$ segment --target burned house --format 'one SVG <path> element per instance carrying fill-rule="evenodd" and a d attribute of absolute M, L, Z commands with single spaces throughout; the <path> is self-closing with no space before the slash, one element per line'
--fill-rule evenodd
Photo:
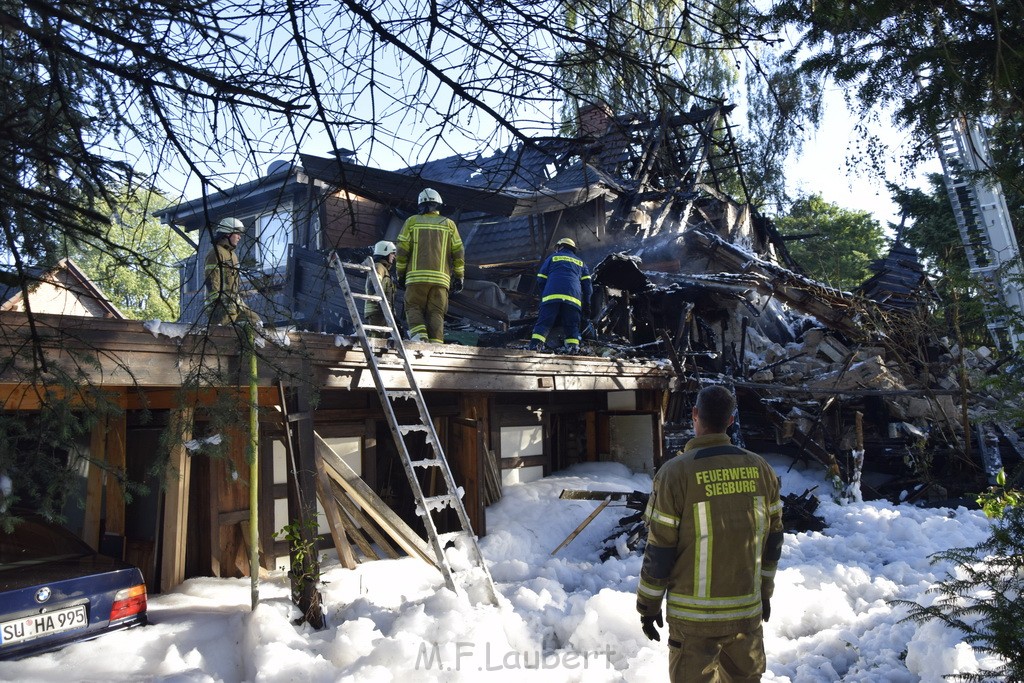
<path fill-rule="evenodd" d="M 965 439 L 986 411 L 953 374 L 967 354 L 938 339 L 916 338 L 906 320 L 927 314 L 937 301 L 914 253 L 898 243 L 857 294 L 837 291 L 803 275 L 769 220 L 727 191 L 743 192 L 742 168 L 725 107 L 653 116 L 613 115 L 598 106 L 584 110 L 576 137 L 542 138 L 486 154 L 459 155 L 392 172 L 365 167 L 343 153 L 328 159 L 301 154 L 299 165 L 279 165 L 265 178 L 222 195 L 171 207 L 161 217 L 198 237 L 200 258 L 208 224 L 231 214 L 252 225 L 248 259 L 264 271 L 253 280 L 250 302 L 271 323 L 308 331 L 349 333 L 347 313 L 325 264 L 327 252 L 360 261 L 376 239 L 394 239 L 424 185 L 438 189 L 445 201 L 444 213 L 457 221 L 468 255 L 466 291 L 452 297 L 447 328 L 452 345 L 430 347 L 430 356 L 472 352 L 485 377 L 502 366 L 482 359 L 519 352 L 533 323 L 537 302 L 532 293 L 536 268 L 559 238 L 572 237 L 595 275 L 594 325 L 584 344 L 592 361 L 532 355 L 533 363 L 559 362 L 566 372 L 582 363 L 611 362 L 612 368 L 586 370 L 618 384 L 617 374 L 634 363 L 658 377 L 653 392 L 573 393 L 572 384 L 551 378 L 558 399 L 541 406 L 527 387 L 485 380 L 476 419 L 508 423 L 496 413 L 534 413 L 541 428 L 508 425 L 508 432 L 493 431 L 485 449 L 501 462 L 503 482 L 535 476 L 576 460 L 610 456 L 639 469 L 654 468 L 686 440 L 691 399 L 704 382 L 722 382 L 734 388 L 741 407 L 738 438 L 754 449 L 789 452 L 827 467 L 844 483 L 854 474 L 853 452 L 866 450 L 864 487 L 870 496 L 944 497 L 984 488 L 1000 455 L 1016 463 L 1015 434 L 1007 427 L 987 427 L 985 443 L 1000 443 L 993 456 L 982 460 Z M 269 214 L 285 206 L 291 219 L 288 248 L 272 275 L 258 257 Z M 202 286 L 193 262 L 181 271 L 187 322 L 196 322 Z M 543 444 L 544 455 L 507 456 L 514 440 Z M 654 444 L 641 454 L 622 447 L 625 442 Z M 320 400 L 352 402 L 353 392 Z M 360 409 L 372 410 L 372 396 Z"/>
<path fill-rule="evenodd" d="M 89 481 L 84 535 L 113 534 L 142 557 L 158 586 L 168 587 L 191 575 L 244 575 L 249 516 L 245 429 L 237 410 L 250 396 L 243 339 L 235 328 L 204 325 L 202 264 L 215 222 L 232 215 L 247 227 L 240 249 L 248 303 L 267 322 L 256 362 L 260 553 L 264 567 L 283 566 L 289 547 L 272 535 L 295 517 L 298 496 L 330 498 L 317 466 L 326 456 L 347 496 L 335 517 L 326 509 L 319 531 L 369 557 L 383 546 L 376 529 L 415 526 L 415 508 L 367 356 L 352 337 L 352 320 L 327 257 L 362 262 L 374 242 L 395 237 L 424 185 L 438 189 L 467 246 L 467 283 L 449 307 L 449 344 L 406 344 L 435 430 L 461 488 L 474 531 L 486 534 L 486 506 L 508 484 L 534 479 L 575 463 L 610 459 L 650 473 L 689 436 L 689 407 L 699 386 L 715 381 L 733 387 L 740 402 L 739 439 L 753 449 L 787 451 L 830 468 L 842 482 L 850 478 L 854 450 L 866 450 L 865 466 L 885 470 L 885 486 L 912 488 L 916 495 L 937 495 L 930 452 L 964 473 L 964 490 L 986 483 L 986 469 L 962 447 L 964 387 L 948 378 L 966 354 L 929 340 L 910 349 L 867 297 L 835 291 L 800 274 L 770 222 L 726 191 L 744 183 L 725 107 L 653 116 L 613 116 L 601 108 L 586 110 L 575 137 L 538 139 L 486 154 L 454 157 L 392 172 L 363 166 L 346 153 L 274 163 L 264 177 L 163 210 L 159 216 L 193 242 L 197 252 L 181 265 L 181 320 L 171 322 L 103 321 L 86 326 L 52 318 L 0 312 L 7 345 L 42 344 L 53 363 L 73 365 L 89 353 L 97 362 L 81 370 L 121 408 L 80 447 L 125 471 L 148 472 L 168 447 L 161 435 L 170 431 L 171 487 L 128 503 L 114 495 L 115 481 Z M 537 311 L 533 283 L 538 264 L 561 237 L 573 237 L 594 274 L 593 326 L 581 357 L 529 352 L 523 348 Z M 13 366 L 0 375 L 5 410 L 36 411 L 46 392 L 28 391 Z M 368 343 L 385 390 L 409 389 L 392 345 L 380 338 Z M 400 533 L 395 552 L 418 553 L 418 541 Z M 995 440 L 1013 457 L 1010 429 Z M 132 532 L 124 519 L 143 520 L 148 532 Z M 891 494 L 881 483 L 865 478 L 876 495 Z"/>

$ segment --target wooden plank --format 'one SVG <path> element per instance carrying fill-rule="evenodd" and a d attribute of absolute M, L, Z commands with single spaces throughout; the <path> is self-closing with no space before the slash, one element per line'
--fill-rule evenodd
<path fill-rule="evenodd" d="M 425 542 L 392 510 L 377 495 L 330 447 L 319 435 L 315 434 L 316 451 L 324 461 L 326 474 L 334 481 L 371 517 L 375 520 L 396 543 L 401 548 L 410 556 L 417 557 L 435 566 L 436 560 Z"/>
<path fill-rule="evenodd" d="M 502 484 L 500 470 L 497 457 L 493 451 L 488 449 L 485 456 L 486 471 L 485 471 L 491 503 L 499 501 L 502 497 Z"/>
<path fill-rule="evenodd" d="M 369 560 L 378 560 L 380 558 L 358 525 L 351 513 L 353 504 L 344 491 L 337 486 L 332 485 L 332 489 L 335 499 L 342 510 L 341 519 L 348 537 L 357 545 L 364 556 Z"/>
<path fill-rule="evenodd" d="M 145 409 L 156 410 L 168 410 L 203 407 L 213 407 L 226 395 L 234 394 L 239 396 L 240 400 L 248 400 L 248 387 L 205 387 L 184 392 L 180 387 L 168 387 L 164 388 L 147 388 L 128 392 L 125 398 L 124 407 L 131 410 Z M 258 390 L 259 405 L 269 407 L 277 405 L 277 391 L 275 387 L 261 386 Z"/>
<path fill-rule="evenodd" d="M 162 530 L 161 592 L 167 592 L 184 581 L 188 520 L 188 507 L 191 473 L 191 460 L 183 442 L 192 438 L 194 410 L 189 407 L 179 410 L 171 410 L 168 430 L 171 440 L 167 477 L 167 485 L 164 498 L 164 514 Z"/>
<path fill-rule="evenodd" d="M 549 554 L 553 556 L 561 549 L 570 543 L 584 528 L 590 524 L 603 509 L 609 505 L 611 501 L 611 496 L 604 499 L 600 505 L 557 547 Z"/>
<path fill-rule="evenodd" d="M 7 411 L 30 410 L 39 410 L 44 402 L 46 389 L 32 385 L 18 384 L 0 384 L 0 407 Z M 61 388 L 54 388 L 60 391 L 61 396 L 64 392 Z"/>
<path fill-rule="evenodd" d="M 533 455 L 523 457 L 501 458 L 500 467 L 503 470 L 517 469 L 525 467 L 544 467 L 548 465 L 549 461 L 549 456 L 545 455 Z"/>
<path fill-rule="evenodd" d="M 347 569 L 354 569 L 357 565 L 351 546 L 346 539 L 344 525 L 336 502 L 331 492 L 331 487 L 322 458 L 317 454 L 316 460 L 317 466 L 317 480 L 316 484 L 318 496 L 327 516 L 328 524 L 334 545 L 338 553 L 340 563 Z"/>
<path fill-rule="evenodd" d="M 395 559 L 400 556 L 396 549 L 392 546 L 385 535 L 381 533 L 374 523 L 364 514 L 357 504 L 346 495 L 341 495 L 338 499 L 345 511 L 354 521 L 363 534 L 368 535 L 390 558 Z M 335 486 L 335 490 L 339 492 L 339 487 Z M 375 553 L 378 559 L 380 553 Z"/>

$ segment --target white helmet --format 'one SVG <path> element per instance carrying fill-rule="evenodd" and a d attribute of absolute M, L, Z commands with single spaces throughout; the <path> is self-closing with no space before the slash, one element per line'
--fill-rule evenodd
<path fill-rule="evenodd" d="M 380 241 L 375 244 L 373 252 L 373 256 L 389 256 L 397 251 L 395 244 L 389 241 Z"/>
<path fill-rule="evenodd" d="M 220 220 L 214 231 L 214 235 L 218 238 L 222 236 L 238 233 L 243 233 L 245 229 L 241 220 L 233 217 L 227 217 Z"/>
<path fill-rule="evenodd" d="M 418 204 L 430 203 L 434 203 L 439 205 L 443 204 L 440 194 L 434 188 L 425 188 L 418 196 Z"/>

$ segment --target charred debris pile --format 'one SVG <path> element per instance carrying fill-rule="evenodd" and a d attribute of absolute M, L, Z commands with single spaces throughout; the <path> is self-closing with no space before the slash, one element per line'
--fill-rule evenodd
<path fill-rule="evenodd" d="M 690 435 L 689 412 L 698 389 L 708 383 L 722 383 L 734 389 L 739 405 L 739 437 L 748 448 L 816 461 L 832 472 L 838 492 L 857 477 L 864 498 L 939 504 L 960 499 L 971 505 L 974 494 L 990 485 L 1001 467 L 1012 473 L 1021 464 L 1022 449 L 1017 431 L 996 418 L 998 403 L 1006 398 L 981 391 L 986 376 L 999 371 L 1000 363 L 989 349 L 961 349 L 947 339 L 929 336 L 928 316 L 936 301 L 921 277 L 916 295 L 890 290 L 882 304 L 863 295 L 837 291 L 757 256 L 709 231 L 692 229 L 661 246 L 675 258 L 658 257 L 658 263 L 679 264 L 672 272 L 645 270 L 643 259 L 623 253 L 610 254 L 594 269 L 597 295 L 592 351 L 606 355 L 668 358 L 680 379 L 666 409 L 667 454 L 676 452 Z M 856 456 L 863 451 L 863 473 Z"/>
<path fill-rule="evenodd" d="M 1005 397 L 983 387 L 1007 362 L 988 348 L 966 349 L 931 331 L 938 300 L 913 252 L 897 242 L 888 258 L 876 265 L 876 275 L 854 293 L 842 292 L 800 274 L 777 236 L 763 219 L 724 201 L 719 215 L 705 209 L 686 228 L 633 240 L 621 238 L 614 249 L 583 254 L 592 267 L 595 290 L 590 324 L 582 336 L 586 353 L 621 359 L 661 359 L 673 364 L 678 380 L 665 409 L 666 454 L 676 453 L 691 435 L 689 413 L 697 391 L 707 383 L 722 383 L 734 389 L 739 406 L 739 437 L 746 447 L 819 463 L 833 473 L 837 491 L 845 489 L 860 471 L 854 454 L 864 452 L 860 490 L 865 498 L 933 504 L 964 502 L 973 505 L 974 495 L 992 485 L 1001 467 L 1010 475 L 1020 470 L 1024 446 L 1015 427 L 999 419 L 999 406 L 1019 397 Z M 527 271 L 521 271 L 519 291 L 502 290 L 509 323 L 497 332 L 479 335 L 478 345 L 524 348 L 536 313 Z"/>

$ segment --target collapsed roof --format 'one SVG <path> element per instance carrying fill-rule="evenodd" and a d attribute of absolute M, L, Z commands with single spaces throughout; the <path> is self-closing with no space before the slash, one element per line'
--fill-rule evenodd
<path fill-rule="evenodd" d="M 505 311 L 512 330 L 479 336 L 480 344 L 511 344 L 528 335 L 537 302 L 529 294 L 536 262 L 557 238 L 568 235 L 582 243 L 582 254 L 594 269 L 595 315 L 585 344 L 592 354 L 670 357 L 686 388 L 674 395 L 667 410 L 669 439 L 674 425 L 680 441 L 688 435 L 688 407 L 699 386 L 711 380 L 734 387 L 745 414 L 739 437 L 761 447 L 788 450 L 830 468 L 841 482 L 859 481 L 857 495 L 946 499 L 985 489 L 1003 464 L 1022 462 L 1017 432 L 995 418 L 996 397 L 976 392 L 982 375 L 994 365 L 985 352 L 973 353 L 934 335 L 926 324 L 939 300 L 915 252 L 900 241 L 871 268 L 875 274 L 854 293 L 839 291 L 803 275 L 769 220 L 723 192 L 723 178 L 742 181 L 736 166 L 720 165 L 732 143 L 715 149 L 713 129 L 728 112 L 707 110 L 696 117 L 628 118 L 625 131 L 572 141 L 544 141 L 538 151 L 511 150 L 485 158 L 440 160 L 410 170 L 426 179 L 443 178 L 501 193 L 520 193 L 519 202 L 533 190 L 576 187 L 578 204 L 565 201 L 565 210 L 599 199 L 581 224 L 541 222 L 535 214 L 461 221 L 468 229 L 467 248 L 476 279 L 493 281 L 509 296 L 489 302 Z M 542 161 L 553 165 L 553 175 L 545 180 L 538 169 Z M 698 132 L 683 142 L 677 131 L 688 127 Z M 965 366 L 975 375 L 966 382 L 960 372 Z"/>

